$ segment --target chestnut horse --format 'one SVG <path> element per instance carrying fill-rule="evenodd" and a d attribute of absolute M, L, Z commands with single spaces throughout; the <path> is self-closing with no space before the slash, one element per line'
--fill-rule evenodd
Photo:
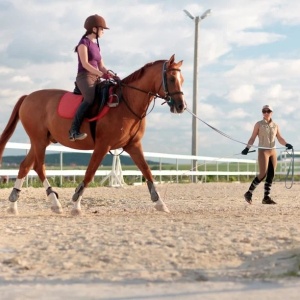
<path fill-rule="evenodd" d="M 60 117 L 57 112 L 60 99 L 67 91 L 54 89 L 40 90 L 21 97 L 16 104 L 8 122 L 0 138 L 0 162 L 6 145 L 13 133 L 19 120 L 23 126 L 30 139 L 31 147 L 27 155 L 21 163 L 14 187 L 9 197 L 10 204 L 8 212 L 12 214 L 18 214 L 17 202 L 24 180 L 31 168 L 36 172 L 43 184 L 48 198 L 51 202 L 51 210 L 56 213 L 62 213 L 62 208 L 57 194 L 51 187 L 46 177 L 44 160 L 46 148 L 50 143 L 59 143 L 67 147 L 82 150 L 93 150 L 83 181 L 78 185 L 72 198 L 73 203 L 72 214 L 77 215 L 81 213 L 81 200 L 85 189 L 92 180 L 104 156 L 111 150 L 121 148 L 129 154 L 146 179 L 151 199 L 155 204 L 156 210 L 168 212 L 168 209 L 156 189 L 151 171 L 144 157 L 141 141 L 145 130 L 145 119 L 150 102 L 155 98 L 161 98 L 167 102 L 172 113 L 181 113 L 187 108 L 182 91 L 183 77 L 180 70 L 182 61 L 176 63 L 174 54 L 169 60 L 161 60 L 149 63 L 125 78 L 121 82 L 122 97 L 119 105 L 115 108 L 111 108 L 104 117 L 96 121 L 95 133 L 91 133 L 90 122 L 84 121 L 80 130 L 88 134 L 86 139 L 74 142 L 69 140 L 68 132 L 72 120 Z"/>

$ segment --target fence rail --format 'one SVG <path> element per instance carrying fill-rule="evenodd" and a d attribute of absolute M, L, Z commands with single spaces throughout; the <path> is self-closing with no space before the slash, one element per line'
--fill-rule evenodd
<path fill-rule="evenodd" d="M 170 176 L 170 180 L 178 182 L 181 177 L 201 176 L 203 181 L 206 181 L 206 176 L 216 176 L 217 181 L 219 176 L 226 176 L 228 181 L 230 176 L 237 176 L 239 181 L 239 176 L 254 176 L 257 172 L 257 167 L 256 160 L 250 159 L 226 158 L 220 158 L 203 156 L 183 155 L 169 154 L 161 153 L 143 152 L 146 158 L 158 159 L 159 170 L 152 170 L 152 173 L 158 182 L 162 182 L 162 176 Z M 60 169 L 54 170 L 46 170 L 47 177 L 60 177 L 60 183 L 63 184 L 63 178 L 73 176 L 74 180 L 76 176 L 84 176 L 85 170 L 64 169 L 63 162 L 63 153 L 71 152 L 84 153 L 92 153 L 92 150 L 77 150 L 62 146 L 52 145 L 47 147 L 46 152 L 60 152 Z M 202 170 L 179 170 L 179 161 L 190 161 L 192 166 L 192 160 L 196 160 L 201 163 Z M 11 149 L 24 150 L 25 155 L 30 148 L 30 144 L 22 143 L 7 143 L 6 149 Z M 16 177 L 18 173 L 18 169 L 0 169 L 0 176 Z M 142 173 L 138 170 L 122 170 L 122 176 L 132 176 L 139 177 L 142 182 Z M 109 177 L 112 171 L 113 170 L 97 170 L 95 177 Z M 176 165 L 176 170 L 167 170 L 162 168 L 170 164 L 170 161 L 174 161 L 173 166 Z M 33 177 L 38 176 L 32 169 L 27 176 Z M 215 164 L 215 170 L 207 170 L 207 167 L 212 164 Z M 232 164 L 237 165 L 237 170 L 232 171 L 230 168 Z M 240 164 L 246 165 L 246 170 L 240 170 Z M 283 174 L 285 171 L 281 165 L 279 173 Z M 226 165 L 225 170 L 219 170 L 219 166 L 222 165 L 224 169 L 224 164 Z M 129 156 L 127 153 L 123 152 L 120 156 Z M 248 167 L 252 165 L 252 170 Z M 167 159 L 169 162 L 165 163 Z M 286 167 L 286 162 L 284 164 Z"/>

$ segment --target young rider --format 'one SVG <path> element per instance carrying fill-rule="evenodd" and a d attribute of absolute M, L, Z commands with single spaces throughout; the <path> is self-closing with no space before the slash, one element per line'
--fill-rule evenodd
<path fill-rule="evenodd" d="M 83 120 L 88 109 L 93 102 L 95 97 L 95 86 L 99 78 L 107 79 L 111 78 L 102 58 L 98 40 L 104 33 L 104 29 L 109 29 L 106 24 L 104 18 L 96 14 L 90 16 L 85 20 L 84 27 L 86 30 L 85 34 L 83 35 L 75 49 L 78 55 L 78 71 L 76 79 L 76 83 L 83 96 L 83 101 L 78 108 L 69 132 L 69 140 L 72 141 L 85 139 L 88 135 L 85 133 L 80 133 L 80 128 Z"/>

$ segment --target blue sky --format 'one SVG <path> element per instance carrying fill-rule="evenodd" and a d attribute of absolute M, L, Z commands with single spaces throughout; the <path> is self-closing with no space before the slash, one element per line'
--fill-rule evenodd
<path fill-rule="evenodd" d="M 107 67 L 117 72 L 120 77 L 125 77 L 145 64 L 160 59 L 167 59 L 175 53 L 177 61 L 183 60 L 182 72 L 185 79 L 183 88 L 189 109 L 192 110 L 192 103 L 194 32 L 194 22 L 183 13 L 184 8 L 194 15 L 200 15 L 208 9 L 212 9 L 212 14 L 199 23 L 199 37 L 198 114 L 201 119 L 236 139 L 246 143 L 250 136 L 255 122 L 262 118 L 261 107 L 265 104 L 270 104 L 274 109 L 273 119 L 279 124 L 282 134 L 289 143 L 293 144 L 296 150 L 300 149 L 300 138 L 298 134 L 300 105 L 299 96 L 300 60 L 299 56 L 300 2 L 289 0 L 251 0 L 171 1 L 161 1 L 115 0 L 112 6 L 109 1 L 95 0 L 55 0 L 49 1 L 27 0 L 25 6 L 23 0 L 1 0 L 0 7 L 1 42 L 0 49 L 0 133 L 5 126 L 14 105 L 20 96 L 43 88 L 55 88 L 72 90 L 76 73 L 77 59 L 73 49 L 84 32 L 83 23 L 87 16 L 97 13 L 105 18 L 109 27 L 100 41 L 103 56 Z M 153 152 L 191 154 L 191 139 L 192 117 L 187 111 L 181 115 L 171 114 L 166 106 L 162 106 L 156 100 L 156 106 L 147 118 L 147 128 L 143 141 L 144 151 Z M 220 135 L 199 121 L 198 136 L 199 155 L 225 157 L 239 152 L 245 147 Z M 10 142 L 30 142 L 20 124 Z"/>

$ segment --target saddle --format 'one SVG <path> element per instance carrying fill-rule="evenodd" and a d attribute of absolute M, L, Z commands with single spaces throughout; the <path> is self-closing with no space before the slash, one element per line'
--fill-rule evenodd
<path fill-rule="evenodd" d="M 95 98 L 93 103 L 87 114 L 87 120 L 90 122 L 94 121 L 104 116 L 108 112 L 111 107 L 115 107 L 119 104 L 121 97 L 121 93 L 120 84 L 113 80 L 104 80 L 97 83 L 95 87 Z M 73 119 L 76 113 L 77 109 L 83 100 L 83 96 L 75 81 L 75 87 L 73 92 L 66 92 L 61 98 L 58 107 L 58 115 L 63 118 Z"/>

